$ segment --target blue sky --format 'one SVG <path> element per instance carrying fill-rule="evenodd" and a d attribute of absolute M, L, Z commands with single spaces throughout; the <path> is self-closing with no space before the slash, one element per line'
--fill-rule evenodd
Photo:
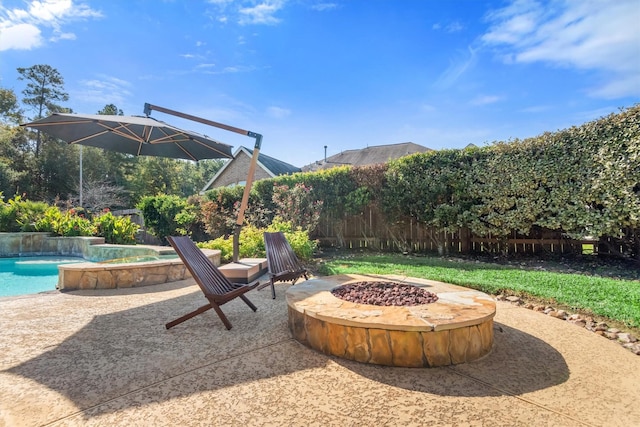
<path fill-rule="evenodd" d="M 263 134 L 262 152 L 300 167 L 324 157 L 344 150 L 411 141 L 434 149 L 461 148 L 471 143 L 480 146 L 499 140 L 523 138 L 576 125 L 629 107 L 640 101 L 640 0 L 495 1 L 491 0 L 217 0 L 202 1 L 118 0 L 68 0 L 54 1 L 0 0 L 0 87 L 14 89 L 20 98 L 24 85 L 15 68 L 48 63 L 62 74 L 70 100 L 66 105 L 79 113 L 95 113 L 111 102 L 128 114 L 141 115 L 146 102 Z M 253 147 L 253 139 L 153 111 L 154 118 L 211 136 L 234 146 Z"/>

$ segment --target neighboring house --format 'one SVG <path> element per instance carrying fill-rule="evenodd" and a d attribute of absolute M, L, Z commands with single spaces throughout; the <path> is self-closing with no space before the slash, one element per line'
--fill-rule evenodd
<path fill-rule="evenodd" d="M 375 146 L 371 146 L 363 149 L 353 150 L 347 150 L 337 154 L 303 167 L 304 172 L 330 168 L 342 165 L 362 166 L 367 165 L 386 163 L 391 160 L 397 159 L 414 153 L 432 151 L 432 149 L 410 142 Z"/>
<path fill-rule="evenodd" d="M 234 158 L 227 162 L 203 188 L 202 193 L 213 188 L 240 185 L 245 185 L 252 157 L 253 155 L 253 150 L 241 146 L 234 154 Z M 297 167 L 281 161 L 261 153 L 259 153 L 254 177 L 254 181 L 275 177 L 280 175 L 291 174 L 302 170 Z"/>

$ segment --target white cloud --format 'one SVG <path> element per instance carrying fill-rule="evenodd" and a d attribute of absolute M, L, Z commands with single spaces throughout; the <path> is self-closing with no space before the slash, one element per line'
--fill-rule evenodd
<path fill-rule="evenodd" d="M 291 115 L 291 111 L 288 109 L 283 108 L 274 106 L 272 106 L 267 109 L 267 115 L 273 118 L 278 119 L 282 119 L 287 117 Z"/>
<path fill-rule="evenodd" d="M 490 13 L 486 16 L 491 25 L 489 31 L 481 37 L 484 44 L 504 49 L 501 53 L 506 62 L 513 61 L 523 63 L 544 62 L 552 65 L 596 71 L 602 75 L 601 85 L 589 89 L 590 95 L 605 98 L 611 98 L 640 95 L 640 47 L 640 33 L 637 29 L 640 12 L 637 0 L 618 0 L 611 2 L 592 0 L 553 0 L 544 3 L 526 0 L 517 0 L 505 8 Z"/>
<path fill-rule="evenodd" d="M 244 7 L 239 9 L 240 18 L 238 22 L 242 25 L 251 24 L 263 24 L 272 25 L 280 23 L 280 19 L 273 16 L 285 5 L 285 0 L 268 0 L 251 7 Z"/>
<path fill-rule="evenodd" d="M 276 25 L 282 20 L 275 16 L 286 4 L 290 0 L 210 0 L 207 2 L 213 6 L 213 11 L 208 12 L 213 20 L 225 24 L 230 21 L 235 22 L 241 25 Z M 333 3 L 321 3 L 314 8 L 317 10 L 325 10 L 333 7 Z"/>
<path fill-rule="evenodd" d="M 72 0 L 44 0 L 40 1 L 32 0 L 27 3 L 27 9 L 20 9 L 16 8 L 10 9 L 3 7 L 0 3 L 0 50 L 19 49 L 28 50 L 41 46 L 43 42 L 42 30 L 46 29 L 52 33 L 48 38 L 53 41 L 75 39 L 75 34 L 60 30 L 64 25 L 70 22 L 92 18 L 98 18 L 102 16 L 100 12 L 92 9 L 84 4 L 74 4 Z"/>
<path fill-rule="evenodd" d="M 118 105 L 122 105 L 131 95 L 129 88 L 132 86 L 128 81 L 120 79 L 116 77 L 103 75 L 98 75 L 97 78 L 89 80 L 83 80 L 80 82 L 81 88 L 77 93 L 73 93 L 73 98 L 82 101 L 95 103 L 98 105 L 105 105 L 111 103 Z"/>
<path fill-rule="evenodd" d="M 436 31 L 443 30 L 448 33 L 455 33 L 463 30 L 465 28 L 464 27 L 461 23 L 457 21 L 453 21 L 444 25 L 440 23 L 436 23 L 431 26 L 432 30 Z"/>
<path fill-rule="evenodd" d="M 66 40 L 74 40 L 78 37 L 73 33 L 64 33 L 60 32 L 62 33 L 57 34 L 50 38 L 51 41 Z"/>
<path fill-rule="evenodd" d="M 5 27 L 3 22 L 0 22 L 0 51 L 8 50 L 12 49 L 23 50 L 34 48 L 40 46 L 42 43 L 41 31 L 34 25 L 25 23 L 8 26 Z"/>
<path fill-rule="evenodd" d="M 493 104 L 502 100 L 503 98 L 499 96 L 491 95 L 482 95 L 484 96 L 479 96 L 470 101 L 470 104 L 476 106 L 481 106 L 486 105 Z"/>
<path fill-rule="evenodd" d="M 228 66 L 223 69 L 221 73 L 236 73 L 251 72 L 257 69 L 253 66 L 248 66 L 238 65 L 236 66 Z"/>
<path fill-rule="evenodd" d="M 451 61 L 450 65 L 440 76 L 436 81 L 434 85 L 437 89 L 447 89 L 455 84 L 455 83 L 466 71 L 474 66 L 477 60 L 477 54 L 475 49 L 469 47 L 467 52 L 460 51 L 458 56 L 455 60 Z"/>
<path fill-rule="evenodd" d="M 324 11 L 336 9 L 339 5 L 335 3 L 320 3 L 312 6 L 311 5 L 311 9 L 318 11 Z"/>
<path fill-rule="evenodd" d="M 451 23 L 446 26 L 446 31 L 450 33 L 453 33 L 458 32 L 464 29 L 464 26 L 460 23 L 456 21 Z"/>

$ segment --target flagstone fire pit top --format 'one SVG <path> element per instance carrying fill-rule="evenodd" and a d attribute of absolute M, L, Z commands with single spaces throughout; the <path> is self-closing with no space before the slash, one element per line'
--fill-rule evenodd
<path fill-rule="evenodd" d="M 289 327 L 295 339 L 308 346 L 325 353 L 361 362 L 394 366 L 419 367 L 441 366 L 462 363 L 477 359 L 489 353 L 493 344 L 493 318 L 495 314 L 495 302 L 493 298 L 481 292 L 449 284 L 412 278 L 393 279 L 394 282 L 415 286 L 436 295 L 438 300 L 427 304 L 382 306 L 351 302 L 336 297 L 332 292 L 341 286 L 361 282 L 389 282 L 389 276 L 376 278 L 354 275 L 340 275 L 309 280 L 290 287 L 286 293 L 289 315 Z"/>

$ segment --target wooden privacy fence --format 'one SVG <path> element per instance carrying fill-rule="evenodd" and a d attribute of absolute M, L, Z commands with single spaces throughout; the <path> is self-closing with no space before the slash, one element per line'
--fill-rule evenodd
<path fill-rule="evenodd" d="M 526 236 L 513 232 L 505 239 L 499 239 L 492 236 L 475 236 L 467 229 L 461 229 L 452 233 L 445 233 L 411 220 L 404 223 L 389 225 L 383 216 L 373 209 L 367 208 L 364 213 L 339 220 L 323 218 L 311 237 L 319 240 L 321 246 L 349 249 L 367 249 L 383 251 L 451 254 L 492 253 L 525 254 L 579 254 L 588 253 L 617 256 L 638 256 L 639 238 L 630 230 L 624 230 L 622 238 L 610 237 L 603 237 L 598 240 L 576 240 L 567 238 L 561 232 L 539 228 L 535 228 Z M 141 211 L 135 209 L 114 211 L 114 215 L 127 216 L 141 227 L 136 237 L 137 243 L 150 244 L 162 244 L 161 240 L 146 231 Z"/>
<path fill-rule="evenodd" d="M 425 226 L 414 220 L 409 220 L 403 223 L 390 225 L 386 224 L 384 218 L 373 209 L 367 208 L 363 214 L 353 216 L 340 220 L 334 220 L 323 218 L 311 237 L 318 240 L 323 247 L 340 247 L 346 249 L 365 249 L 421 253 L 436 252 L 441 254 L 496 253 L 521 254 L 584 254 L 588 253 L 621 256 L 635 253 L 631 236 L 621 238 L 604 237 L 600 239 L 589 239 L 577 240 L 566 237 L 562 232 L 534 227 L 528 235 L 523 235 L 513 232 L 505 239 L 500 239 L 493 236 L 475 236 L 466 228 L 453 232 L 441 232 L 432 227 Z"/>

